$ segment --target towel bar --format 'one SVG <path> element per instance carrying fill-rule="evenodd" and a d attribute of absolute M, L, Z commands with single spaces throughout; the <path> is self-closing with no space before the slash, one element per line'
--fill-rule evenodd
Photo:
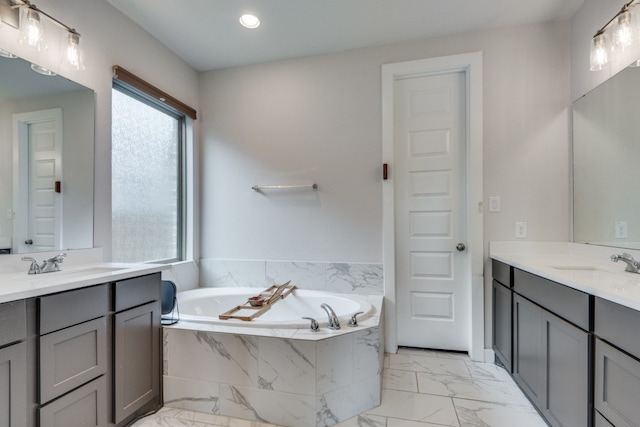
<path fill-rule="evenodd" d="M 318 185 L 315 183 L 308 185 L 269 185 L 265 186 L 257 185 L 251 187 L 254 191 L 258 192 L 264 190 L 278 190 L 299 189 L 303 189 L 308 188 L 314 191 L 318 191 Z"/>

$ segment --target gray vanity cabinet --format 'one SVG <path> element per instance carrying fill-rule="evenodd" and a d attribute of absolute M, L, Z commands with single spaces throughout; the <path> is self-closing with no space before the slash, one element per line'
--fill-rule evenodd
<path fill-rule="evenodd" d="M 514 269 L 514 294 L 513 317 L 514 336 L 513 359 L 513 375 L 515 380 L 553 427 L 582 427 L 590 425 L 589 356 L 591 338 L 590 333 L 590 301 L 588 295 L 528 273 Z"/>
<path fill-rule="evenodd" d="M 640 426 L 640 407 L 639 403 L 640 389 L 640 337 L 637 332 L 640 327 L 640 312 L 600 298 L 596 298 L 595 309 L 595 333 L 597 337 L 595 349 L 595 382 L 594 405 L 597 411 L 612 424 L 619 427 Z"/>
<path fill-rule="evenodd" d="M 492 291 L 494 315 L 493 328 L 493 347 L 496 356 L 499 361 L 510 373 L 513 371 L 512 358 L 512 344 L 513 340 L 512 325 L 512 312 L 513 303 L 512 280 L 512 268 L 506 264 L 493 260 L 492 267 L 493 274 Z"/>
<path fill-rule="evenodd" d="M 545 389 L 546 360 L 543 345 L 544 336 L 543 309 L 519 295 L 514 296 L 514 362 L 513 373 L 514 379 L 527 395 L 539 408 L 544 407 L 546 398 Z"/>
<path fill-rule="evenodd" d="M 154 274 L 115 283 L 114 346 L 114 422 L 117 424 L 130 417 L 147 404 L 160 396 L 160 332 L 160 281 L 159 274 Z"/>
<path fill-rule="evenodd" d="M 109 313 L 109 286 L 105 284 L 46 296 L 38 298 L 39 328 L 39 420 L 40 427 L 75 426 L 99 427 L 107 425 L 106 375 L 107 371 L 107 317 Z"/>
<path fill-rule="evenodd" d="M 27 363 L 26 344 L 26 307 L 25 300 L 0 304 L 0 427 L 23 427 L 27 425 L 27 372 L 26 367 Z"/>
<path fill-rule="evenodd" d="M 161 406 L 160 391 L 160 332 L 160 273 L 48 295 L 37 298 L 39 347 L 38 427 L 110 427 L 127 425 L 138 415 Z"/>

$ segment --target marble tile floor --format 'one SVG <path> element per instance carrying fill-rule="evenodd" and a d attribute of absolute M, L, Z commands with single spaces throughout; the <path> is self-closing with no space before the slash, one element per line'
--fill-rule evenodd
<path fill-rule="evenodd" d="M 438 427 L 445 426 L 468 427 L 543 427 L 547 426 L 504 369 L 493 364 L 472 362 L 467 355 L 437 351 L 410 349 L 399 349 L 398 354 L 385 354 L 382 397 L 382 405 L 365 413 L 336 425 L 336 427 Z M 157 413 L 135 422 L 133 427 L 279 427 L 274 425 L 164 407 Z"/>

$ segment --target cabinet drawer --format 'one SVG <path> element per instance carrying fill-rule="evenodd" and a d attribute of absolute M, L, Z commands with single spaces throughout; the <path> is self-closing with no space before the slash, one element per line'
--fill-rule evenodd
<path fill-rule="evenodd" d="M 513 283 L 511 271 L 512 271 L 511 266 L 496 260 L 492 260 L 492 273 L 493 279 L 497 281 L 503 285 L 509 287 L 509 288 L 513 287 Z"/>
<path fill-rule="evenodd" d="M 617 427 L 623 427 L 640 426 L 640 405 L 638 405 L 638 396 L 640 396 L 640 362 L 617 349 L 596 338 L 594 407 L 608 420 Z"/>
<path fill-rule="evenodd" d="M 104 427 L 108 426 L 107 407 L 106 378 L 103 376 L 88 384 L 40 408 L 39 412 L 40 418 L 40 427 Z"/>
<path fill-rule="evenodd" d="M 39 304 L 39 333 L 43 335 L 60 329 L 80 323 L 106 315 L 109 310 L 109 293 L 107 284 L 94 286 L 46 296 L 38 298 Z"/>
<path fill-rule="evenodd" d="M 635 356 L 640 358 L 640 337 L 637 332 L 640 327 L 640 312 L 600 298 L 595 298 L 595 325 L 594 330 L 596 335 L 605 340 Z"/>
<path fill-rule="evenodd" d="M 159 300 L 160 296 L 160 273 L 143 276 L 121 281 L 115 283 L 115 310 L 116 312 L 141 305 L 152 301 Z"/>
<path fill-rule="evenodd" d="M 0 347 L 19 341 L 26 339 L 26 305 L 25 300 L 16 301 L 0 304 Z"/>
<path fill-rule="evenodd" d="M 591 330 L 590 326 L 589 295 L 585 293 L 518 269 L 514 269 L 514 290 L 518 293 L 562 318 L 576 325 L 585 330 Z"/>
<path fill-rule="evenodd" d="M 107 364 L 106 317 L 97 319 L 51 333 L 40 337 L 40 403 L 45 403 L 105 373 Z"/>

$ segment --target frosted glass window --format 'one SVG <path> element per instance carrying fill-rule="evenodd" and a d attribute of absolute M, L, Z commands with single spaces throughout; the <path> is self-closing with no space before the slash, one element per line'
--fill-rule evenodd
<path fill-rule="evenodd" d="M 182 231 L 181 216 L 181 141 L 183 118 L 163 111 L 127 94 L 114 87 L 112 102 L 112 252 L 113 262 L 133 262 L 174 261 L 182 258 L 181 242 Z"/>

